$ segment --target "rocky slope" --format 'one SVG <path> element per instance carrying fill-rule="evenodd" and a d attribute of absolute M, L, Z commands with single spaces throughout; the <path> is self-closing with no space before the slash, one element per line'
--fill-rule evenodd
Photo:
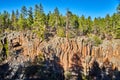
<path fill-rule="evenodd" d="M 93 46 L 91 42 L 88 42 L 88 38 L 84 37 L 80 37 L 69 39 L 57 37 L 56 36 L 52 37 L 49 41 L 41 41 L 41 40 L 37 38 L 37 36 L 28 31 L 29 32 L 16 32 L 8 33 L 4 34 L 4 35 L 1 40 L 2 45 L 6 44 L 6 41 L 8 41 L 8 46 L 9 52 L 11 56 L 6 59 L 2 62 L 0 67 L 0 71 L 4 71 L 2 72 L 0 72 L 0 78 L 2 79 L 6 78 L 7 79 L 28 79 L 28 77 L 25 76 L 25 71 L 23 70 L 27 67 L 28 67 L 27 63 L 31 63 L 35 61 L 36 58 L 40 55 L 44 56 L 43 57 L 44 63 L 44 69 L 47 70 L 52 66 L 52 71 L 57 73 L 61 73 L 61 76 L 63 76 L 63 79 L 62 77 L 57 80 L 62 80 L 66 78 L 74 80 L 79 80 L 83 79 L 82 74 L 91 76 L 88 78 L 95 78 L 98 80 L 105 80 L 103 79 L 109 80 L 114 79 L 119 80 L 120 72 L 119 74 L 120 66 L 120 60 L 119 62 L 120 56 L 120 40 L 113 40 L 107 41 L 109 40 L 104 40 L 102 44 L 98 46 Z M 38 74 L 36 72 L 32 78 L 34 77 L 41 79 L 41 77 L 36 75 Z M 1 52 L 2 56 L 5 56 L 5 51 L 3 48 Z M 4 73 L 6 69 L 4 66 L 7 65 L 8 67 L 6 73 Z M 50 75 L 54 73 L 49 73 Z M 29 80 L 30 78 L 32 76 L 29 76 Z M 47 74 L 48 76 L 48 73 L 44 73 Z M 70 77 L 67 76 L 71 75 L 70 76 Z M 56 80 L 55 77 L 54 80 Z"/>

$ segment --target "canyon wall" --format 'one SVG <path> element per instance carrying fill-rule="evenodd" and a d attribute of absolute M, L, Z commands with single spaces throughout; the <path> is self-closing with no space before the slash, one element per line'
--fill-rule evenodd
<path fill-rule="evenodd" d="M 99 65 L 99 67 L 101 67 L 107 62 L 112 63 L 112 69 L 118 68 L 119 71 L 120 69 L 120 60 L 119 62 L 120 56 L 120 40 L 118 39 L 114 40 L 104 40 L 103 43 L 98 46 L 93 46 L 92 43 L 88 42 L 87 41 L 88 38 L 84 37 L 80 37 L 69 39 L 57 37 L 56 36 L 51 38 L 49 41 L 43 41 L 40 39 L 38 39 L 36 35 L 31 33 L 29 31 L 27 32 L 14 32 L 7 34 L 1 39 L 1 43 L 4 44 L 5 44 L 5 38 L 7 39 L 9 48 L 9 53 L 16 54 L 24 55 L 23 62 L 25 61 L 29 61 L 29 60 L 33 61 L 39 54 L 42 54 L 43 55 L 45 60 L 53 60 L 63 67 L 65 73 L 67 71 L 72 71 L 72 74 L 77 75 L 80 73 L 84 73 L 86 76 L 89 71 L 91 67 L 92 68 L 94 62 L 97 61 Z"/>

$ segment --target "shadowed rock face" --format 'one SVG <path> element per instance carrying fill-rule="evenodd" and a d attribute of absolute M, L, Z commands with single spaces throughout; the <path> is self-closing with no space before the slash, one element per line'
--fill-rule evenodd
<path fill-rule="evenodd" d="M 120 70 L 120 60 L 119 62 L 120 56 L 120 40 L 110 40 L 112 41 L 105 40 L 104 39 L 103 44 L 99 45 L 98 47 L 94 46 L 92 46 L 92 43 L 88 42 L 87 43 L 87 38 L 83 37 L 80 37 L 67 40 L 68 39 L 64 38 L 54 37 L 47 42 L 45 41 L 41 42 L 41 40 L 37 38 L 33 33 L 32 35 L 29 31 L 25 33 L 17 32 L 11 33 L 6 36 L 5 38 L 7 38 L 9 45 L 9 50 L 12 54 L 14 52 L 15 55 L 17 55 L 19 54 L 24 56 L 25 58 L 22 59 L 22 62 L 33 61 L 37 55 L 41 54 L 43 55 L 45 60 L 48 60 L 53 61 L 53 60 L 63 67 L 65 73 L 65 71 L 73 72 L 72 73 L 73 75 L 78 76 L 80 75 L 78 74 L 84 73 L 86 76 L 90 69 L 92 70 L 94 66 L 93 65 L 95 61 L 97 61 L 99 65 L 98 67 L 100 68 L 104 66 L 104 63 L 108 61 L 112 63 L 112 69 L 116 67 Z M 2 40 L 4 45 L 4 37 Z"/>
<path fill-rule="evenodd" d="M 118 63 L 120 63 L 116 60 L 118 59 L 119 61 L 120 48 L 120 44 L 119 42 L 120 40 L 106 41 L 104 43 L 97 47 L 93 46 L 89 43 L 84 43 L 86 42 L 85 40 L 87 39 L 81 38 L 67 40 L 66 38 L 57 38 L 59 37 L 55 38 L 47 43 L 41 46 L 44 48 L 42 48 L 42 52 L 44 53 L 46 57 L 52 58 L 53 55 L 55 55 L 59 57 L 60 58 L 60 62 L 62 66 L 63 64 L 64 70 L 65 70 L 69 69 L 72 65 L 72 64 L 85 65 L 84 62 L 89 63 L 87 64 L 92 64 L 92 61 L 96 60 L 95 59 L 100 63 L 104 62 L 108 57 L 108 60 L 110 60 L 110 62 L 115 63 L 115 64 L 114 65 L 118 67 L 119 67 L 119 64 L 116 64 Z M 116 63 L 114 62 L 118 62 Z"/>

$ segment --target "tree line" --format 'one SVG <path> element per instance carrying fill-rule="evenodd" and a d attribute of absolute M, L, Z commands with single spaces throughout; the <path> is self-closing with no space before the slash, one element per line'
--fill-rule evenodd
<path fill-rule="evenodd" d="M 83 35 L 94 34 L 98 36 L 110 36 L 114 38 L 120 38 L 120 4 L 117 6 L 116 11 L 113 15 L 110 16 L 108 13 L 104 18 L 100 17 L 93 18 L 95 19 L 93 21 L 91 18 L 91 16 L 90 16 L 86 18 L 84 15 L 80 16 L 77 15 L 73 13 L 69 10 L 66 11 L 66 15 L 62 15 L 59 11 L 57 7 L 56 7 L 52 13 L 50 10 L 48 14 L 45 14 L 42 4 L 37 4 L 34 6 L 34 10 L 32 7 L 26 8 L 26 6 L 24 6 L 20 9 L 22 10 L 18 10 L 14 11 L 14 9 L 11 14 L 9 12 L 5 11 L 1 12 L 0 15 L 0 32 L 4 32 L 6 30 L 13 30 L 17 31 L 32 30 L 32 31 L 38 33 L 40 37 L 44 37 L 45 32 L 46 34 L 46 30 L 49 26 L 49 28 L 54 29 L 55 27 L 56 31 L 55 29 L 57 35 L 62 37 L 74 35 Z M 65 35 L 66 32 L 68 32 L 68 35 Z"/>

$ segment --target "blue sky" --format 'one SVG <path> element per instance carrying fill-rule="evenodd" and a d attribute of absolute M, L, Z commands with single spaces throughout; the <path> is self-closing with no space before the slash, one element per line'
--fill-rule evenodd
<path fill-rule="evenodd" d="M 87 18 L 87 16 L 91 16 L 92 18 L 97 17 L 103 17 L 107 14 L 109 13 L 110 15 L 114 13 L 116 10 L 116 8 L 118 4 L 118 0 L 0 0 L 0 12 L 4 11 L 2 10 L 8 10 L 6 11 L 11 12 L 13 10 L 19 9 L 19 11 L 24 4 L 26 7 L 30 7 L 30 6 L 34 8 L 34 5 L 37 4 L 41 3 L 43 6 L 45 13 L 48 13 L 49 11 L 53 11 L 55 7 L 58 7 L 59 10 L 64 16 L 66 12 L 67 7 L 68 9 L 69 7 L 69 10 L 78 15 L 81 16 L 82 14 L 86 16 Z"/>

